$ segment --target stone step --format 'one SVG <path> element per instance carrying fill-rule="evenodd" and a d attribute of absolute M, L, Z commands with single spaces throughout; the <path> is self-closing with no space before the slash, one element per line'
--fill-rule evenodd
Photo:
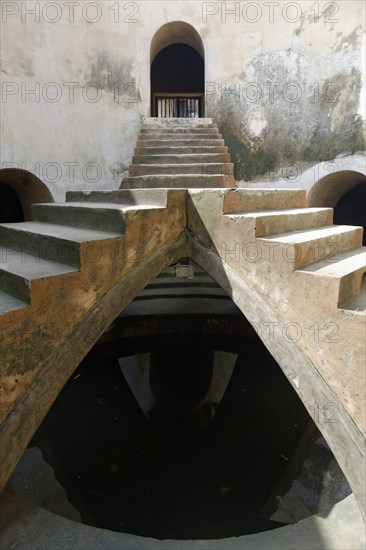
<path fill-rule="evenodd" d="M 224 139 L 199 139 L 201 138 L 193 139 L 177 139 L 172 137 L 167 139 L 158 139 L 138 140 L 136 146 L 137 147 L 194 147 L 201 146 L 199 147 L 214 146 L 224 146 L 225 144 Z"/>
<path fill-rule="evenodd" d="M 332 225 L 333 219 L 333 210 L 330 208 L 301 208 L 299 209 L 289 209 L 270 211 L 249 212 L 232 214 L 227 214 L 231 218 L 243 218 L 252 220 L 255 228 L 255 237 L 262 237 L 292 231 Z"/>
<path fill-rule="evenodd" d="M 341 309 L 347 311 L 352 312 L 352 317 L 361 315 L 366 318 L 366 275 L 363 275 L 360 287 L 360 291 L 347 300 L 340 302 L 338 306 Z"/>
<path fill-rule="evenodd" d="M 230 298 L 221 288 L 213 285 L 201 285 L 197 283 L 186 284 L 182 283 L 177 283 L 175 284 L 170 282 L 165 285 L 167 286 L 155 287 L 146 287 L 139 295 L 139 299 L 150 297 L 163 297 L 167 295 L 174 298 L 187 296 L 192 297 L 192 295 L 197 296 L 217 296 Z"/>
<path fill-rule="evenodd" d="M 162 174 L 160 175 L 150 175 L 134 177 L 125 177 L 122 182 L 121 187 L 125 189 L 134 188 L 154 187 L 157 188 L 183 188 L 192 187 L 192 186 L 205 188 L 216 187 L 231 187 L 235 182 L 234 178 L 232 177 L 221 174 L 182 174 L 166 175 Z"/>
<path fill-rule="evenodd" d="M 150 154 L 141 154 L 133 156 L 133 164 L 189 164 L 196 163 L 200 164 L 217 163 L 231 163 L 231 157 L 230 153 L 207 153 L 202 154 L 194 153 L 196 154 L 158 154 L 154 155 Z"/>
<path fill-rule="evenodd" d="M 178 146 L 176 147 L 172 146 L 160 147 L 136 147 L 134 152 L 135 156 L 152 155 L 160 155 L 165 154 L 169 155 L 190 154 L 197 154 L 220 153 L 228 153 L 228 148 L 225 146 Z"/>
<path fill-rule="evenodd" d="M 33 205 L 33 220 L 47 223 L 51 223 L 81 228 L 86 228 L 114 233 L 125 234 L 125 213 L 131 210 L 135 211 L 145 209 L 162 208 L 158 206 L 155 207 L 150 205 L 145 206 L 141 206 L 108 203 L 69 202 L 57 204 L 41 204 Z"/>
<path fill-rule="evenodd" d="M 150 117 L 145 119 L 142 125 L 142 129 L 152 129 L 177 128 L 203 128 L 216 127 L 213 122 L 211 118 L 168 118 Z"/>
<path fill-rule="evenodd" d="M 234 168 L 234 163 L 199 163 L 191 164 L 186 164 L 133 164 L 129 166 L 129 176 L 137 176 L 150 175 L 163 174 L 167 175 L 172 174 L 199 174 L 203 175 L 216 174 L 228 175 L 233 176 Z"/>
<path fill-rule="evenodd" d="M 360 293 L 366 270 L 366 247 L 360 247 L 343 253 L 337 254 L 326 261 L 321 261 L 297 271 L 297 276 L 304 277 L 309 279 L 309 284 L 321 285 L 321 292 L 331 296 L 338 296 L 337 306 L 340 307 L 356 296 Z"/>
<path fill-rule="evenodd" d="M 284 263 L 288 264 L 292 270 L 298 270 L 310 265 L 323 261 L 328 261 L 336 255 L 362 246 L 363 227 L 341 226 L 326 226 L 321 228 L 311 229 L 303 231 L 293 231 L 290 233 L 280 234 L 270 237 L 264 237 L 257 239 L 265 243 L 268 249 L 272 249 L 275 255 L 281 258 Z"/>
<path fill-rule="evenodd" d="M 219 132 L 217 128 L 208 129 L 200 128 L 189 130 L 190 129 L 182 130 L 171 129 L 161 130 L 145 130 L 141 131 L 138 137 L 139 140 L 160 139 L 222 139 L 222 136 Z"/>
<path fill-rule="evenodd" d="M 123 207 L 130 206 L 138 207 L 139 209 L 154 208 L 166 208 L 167 204 L 167 190 L 161 189 L 146 189 L 124 190 L 119 189 L 111 191 L 70 191 L 66 193 L 66 199 L 67 203 L 71 202 L 102 203 L 106 203 L 123 205 Z"/>
<path fill-rule="evenodd" d="M 9 295 L 25 303 L 30 303 L 30 289 L 32 281 L 39 279 L 44 279 L 52 276 L 63 275 L 69 273 L 77 272 L 78 268 L 52 261 L 46 260 L 36 255 L 28 253 L 23 249 L 12 249 L 6 246 L 0 246 L 1 261 L 0 268 L 0 289 Z"/>
<path fill-rule="evenodd" d="M 0 267 L 0 289 L 4 292 L 23 303 L 28 304 L 30 303 L 30 294 L 29 283 L 26 278 L 23 277 L 18 274 L 6 269 L 8 265 L 10 270 L 10 266 L 8 260 L 7 262 L 1 262 Z M 10 249 L 6 249 L 6 255 L 11 254 L 19 254 L 20 257 L 25 257 L 26 255 Z M 4 250 L 1 246 L 2 251 Z"/>
<path fill-rule="evenodd" d="M 80 263 L 80 244 L 120 237 L 121 234 L 102 231 L 98 231 L 45 223 L 33 221 L 35 222 L 26 222 L 0 225 L 0 245 L 7 249 L 14 250 L 22 254 L 31 254 L 37 258 L 41 258 L 46 260 L 63 264 L 79 267 Z"/>
<path fill-rule="evenodd" d="M 229 187 L 235 187 L 236 183 L 233 173 L 234 166 L 231 162 L 231 158 L 225 143 L 211 119 L 172 119 L 150 118 L 143 123 L 136 146 L 132 164 L 129 168 L 129 175 L 123 179 L 120 187 L 124 189 L 135 188 L 181 188 L 198 187 L 202 188 Z M 228 170 L 227 164 L 231 165 Z"/>
<path fill-rule="evenodd" d="M 294 189 L 255 189 L 241 188 L 227 192 L 224 197 L 223 214 L 230 214 L 243 213 L 245 212 L 252 213 L 256 211 L 263 211 L 267 210 L 271 211 L 306 207 L 306 191 Z"/>
<path fill-rule="evenodd" d="M 0 289 L 0 315 L 16 310 L 21 309 L 28 307 L 29 304 L 5 292 Z"/>

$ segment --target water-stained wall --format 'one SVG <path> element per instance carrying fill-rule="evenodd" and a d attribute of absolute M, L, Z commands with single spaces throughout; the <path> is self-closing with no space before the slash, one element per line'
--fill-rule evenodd
<path fill-rule="evenodd" d="M 150 45 L 155 33 L 165 24 L 174 21 L 185 21 L 198 32 L 203 41 L 205 61 L 206 116 L 212 116 L 219 125 L 236 165 L 236 178 L 244 182 L 261 179 L 270 183 L 268 176 L 296 163 L 306 167 L 344 155 L 352 155 L 364 149 L 362 136 L 364 124 L 364 3 L 357 0 L 319 1 L 208 1 L 186 0 L 126 1 L 36 2 L 28 0 L 23 2 L 3 1 L 1 7 L 2 44 L 1 48 L 2 92 L 2 168 L 21 168 L 34 173 L 48 186 L 56 200 L 62 200 L 67 189 L 117 188 L 131 160 L 142 117 L 150 115 Z"/>
<path fill-rule="evenodd" d="M 328 3 L 322 12 L 322 3 L 294 2 L 284 2 L 277 8 L 279 13 L 282 6 L 282 19 L 254 32 L 243 32 L 235 49 L 233 75 L 228 78 L 223 75 L 223 82 L 206 85 L 207 99 L 207 113 L 215 117 L 218 122 L 235 161 L 237 179 L 247 181 L 260 178 L 265 174 L 278 174 L 285 165 L 291 167 L 295 162 L 307 167 L 334 158 L 341 154 L 353 154 L 364 149 L 363 135 L 364 127 L 364 108 L 362 103 L 363 69 L 362 47 L 364 36 L 360 4 L 339 2 Z"/>

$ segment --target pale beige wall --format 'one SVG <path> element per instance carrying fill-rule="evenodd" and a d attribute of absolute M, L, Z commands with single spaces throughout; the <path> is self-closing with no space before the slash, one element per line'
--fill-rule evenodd
<path fill-rule="evenodd" d="M 238 180 L 252 180 L 297 161 L 309 166 L 348 153 L 352 154 L 363 148 L 361 124 L 365 119 L 362 91 L 364 87 L 364 3 L 357 0 L 277 2 L 201 2 L 196 0 L 134 1 L 63 2 L 39 1 L 2 1 L 1 40 L 2 84 L 2 168 L 11 165 L 33 171 L 47 184 L 56 199 L 62 200 L 66 189 L 118 188 L 123 173 L 131 159 L 141 119 L 149 114 L 150 96 L 150 45 L 155 32 L 166 23 L 179 20 L 191 24 L 200 35 L 205 46 L 207 111 L 219 123 L 236 162 Z M 96 83 L 99 87 L 98 101 L 92 102 L 96 89 L 87 83 Z M 224 93 L 230 85 L 236 94 Z M 37 96 L 24 93 L 35 88 Z M 258 94 L 258 101 L 252 101 L 252 93 Z M 36 8 L 36 14 L 25 12 Z"/>

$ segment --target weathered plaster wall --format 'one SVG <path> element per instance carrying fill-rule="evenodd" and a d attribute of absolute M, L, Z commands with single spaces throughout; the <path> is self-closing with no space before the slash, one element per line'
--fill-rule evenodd
<path fill-rule="evenodd" d="M 258 179 L 265 174 L 281 172 L 284 167 L 291 168 L 294 163 L 299 162 L 308 167 L 345 153 L 352 154 L 363 149 L 364 105 L 362 101 L 363 63 L 362 45 L 364 38 L 362 2 L 315 3 L 305 2 L 282 2 L 275 10 L 273 1 L 273 23 L 263 16 L 257 23 L 238 23 L 236 33 L 228 17 L 228 23 L 221 23 L 221 28 L 230 27 L 232 31 L 225 41 L 225 47 L 217 52 L 219 81 L 211 89 L 215 92 L 207 96 L 207 113 L 217 120 L 236 165 L 236 179 L 247 181 Z M 320 17 L 316 22 L 318 8 Z"/>
<path fill-rule="evenodd" d="M 94 3 L 100 11 L 87 1 L 75 6 L 73 17 L 63 2 L 46 3 L 51 7 L 46 11 L 41 11 L 46 2 L 3 2 L 2 45 L 2 108 L 3 114 L 2 145 L 2 167 L 14 166 L 34 172 L 48 185 L 56 200 L 63 200 L 65 191 L 69 189 L 92 188 L 118 188 L 124 171 L 130 162 L 140 122 L 140 95 L 137 83 L 138 61 L 135 57 L 137 45 L 136 24 L 124 22 L 132 10 L 121 11 L 121 23 L 114 22 L 114 12 L 109 9 L 113 2 Z M 36 15 L 26 14 L 22 6 L 31 9 L 40 4 L 39 22 L 35 22 Z M 3 16 L 6 4 L 18 5 L 18 11 L 13 15 Z M 58 6 L 63 18 L 53 24 L 46 20 L 58 14 L 51 4 Z M 94 23 L 86 21 L 99 17 L 100 21 Z"/>
<path fill-rule="evenodd" d="M 309 167 L 303 161 L 299 161 L 286 165 L 282 166 L 278 172 L 271 171 L 267 173 L 258 180 L 247 182 L 243 181 L 239 183 L 239 187 L 252 188 L 262 188 L 271 187 L 285 189 L 304 189 L 307 193 L 307 200 L 308 206 L 325 206 L 334 207 L 341 196 L 351 188 L 356 185 L 365 181 L 366 177 L 366 159 L 364 155 L 360 154 L 341 156 L 333 160 L 317 163 Z M 318 194 L 321 188 L 321 196 Z"/>
<path fill-rule="evenodd" d="M 357 0 L 320 1 L 216 2 L 161 0 L 78 2 L 2 1 L 2 41 L 1 45 L 2 79 L 2 167 L 19 167 L 36 173 L 48 186 L 56 200 L 62 200 L 66 189 L 117 188 L 131 158 L 142 116 L 150 115 L 150 47 L 152 38 L 162 25 L 172 21 L 183 21 L 193 26 L 202 38 L 205 51 L 206 115 L 213 116 L 220 126 L 235 162 L 237 179 L 246 181 L 259 179 L 269 172 L 277 172 L 299 160 L 309 166 L 345 154 L 352 154 L 363 149 L 362 131 L 364 119 L 364 3 Z"/>

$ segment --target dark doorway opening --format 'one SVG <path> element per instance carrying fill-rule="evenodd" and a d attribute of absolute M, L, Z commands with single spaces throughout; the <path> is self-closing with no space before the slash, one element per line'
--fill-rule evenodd
<path fill-rule="evenodd" d="M 23 209 L 20 202 L 19 198 L 17 194 L 11 187 L 4 183 L 0 181 L 0 223 L 9 223 L 24 222 L 24 216 Z"/>
<path fill-rule="evenodd" d="M 339 225 L 350 225 L 361 226 L 364 228 L 363 241 L 363 245 L 366 245 L 366 187 L 365 183 L 360 183 L 345 193 L 339 200 L 335 206 L 334 211 L 334 224 Z"/>
<path fill-rule="evenodd" d="M 162 117 L 195 118 L 204 117 L 204 62 L 199 52 L 194 48 L 186 44 L 176 43 L 166 47 L 157 54 L 151 65 L 151 108 L 152 116 Z"/>

